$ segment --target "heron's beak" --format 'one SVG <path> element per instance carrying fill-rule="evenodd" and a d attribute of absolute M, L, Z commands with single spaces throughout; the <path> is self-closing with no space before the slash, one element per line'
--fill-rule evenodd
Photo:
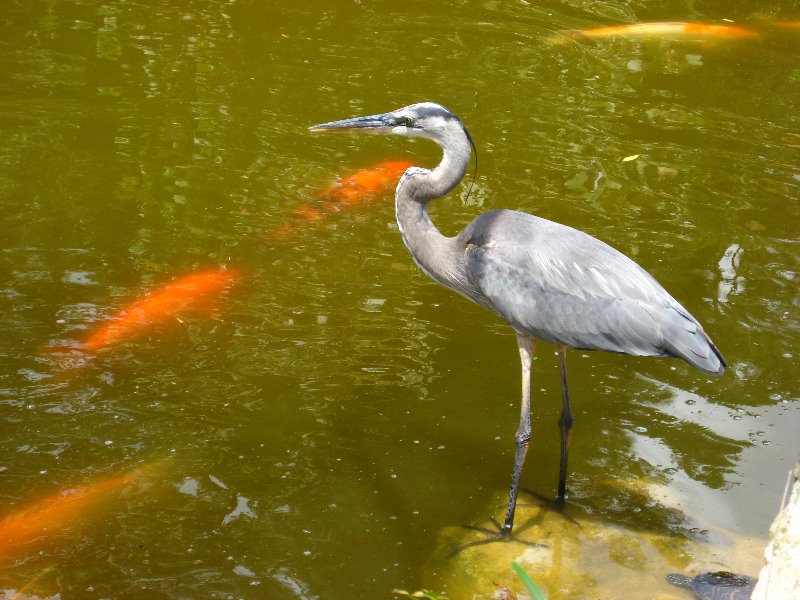
<path fill-rule="evenodd" d="M 383 114 L 373 115 L 330 122 L 312 126 L 308 130 L 318 132 L 350 132 L 379 133 L 390 133 L 395 125 L 393 113 L 385 113 Z"/>

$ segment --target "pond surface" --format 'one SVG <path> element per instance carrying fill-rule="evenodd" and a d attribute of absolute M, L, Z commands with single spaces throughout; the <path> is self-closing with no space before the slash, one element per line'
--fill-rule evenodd
<path fill-rule="evenodd" d="M 341 206 L 324 205 L 319 195 L 338 179 L 386 160 L 436 165 L 440 150 L 427 140 L 310 135 L 308 125 L 435 100 L 453 109 L 469 128 L 480 155 L 474 187 L 460 186 L 431 210 L 434 221 L 451 236 L 481 211 L 502 207 L 523 210 L 585 230 L 636 259 L 700 320 L 730 364 L 722 378 L 709 377 L 678 361 L 570 351 L 570 383 L 576 420 L 568 484 L 570 506 L 611 526 L 680 537 L 693 530 L 712 547 L 720 530 L 741 538 L 763 539 L 780 503 L 785 477 L 798 452 L 800 159 L 800 29 L 800 6 L 793 2 L 720 2 L 413 2 L 108 1 L 12 0 L 5 5 L 0 43 L 0 392 L 0 511 L 8 544 L 0 540 L 0 588 L 68 598 L 390 598 L 392 589 L 447 588 L 424 578 L 443 529 L 502 515 L 518 418 L 519 368 L 513 333 L 497 317 L 429 281 L 413 264 L 396 232 L 391 191 L 379 190 Z M 556 488 L 560 394 L 554 348 L 541 343 L 534 369 L 534 434 L 522 486 L 552 498 Z M 224 269 L 230 283 L 205 290 L 202 300 L 161 305 L 160 321 L 92 349 L 78 347 L 122 309 L 180 277 Z M 651 21 L 731 22 L 758 30 L 758 37 L 683 39 L 663 35 L 593 39 L 558 36 L 558 31 Z M 615 492 L 631 481 L 648 481 L 666 491 L 678 508 L 665 514 L 649 496 Z M 663 579 L 647 561 L 618 563 L 618 570 Z M 625 597 L 651 597 L 655 592 L 626 584 Z M 759 565 L 760 549 L 730 562 Z M 671 564 L 677 572 L 692 564 L 686 557 Z"/>

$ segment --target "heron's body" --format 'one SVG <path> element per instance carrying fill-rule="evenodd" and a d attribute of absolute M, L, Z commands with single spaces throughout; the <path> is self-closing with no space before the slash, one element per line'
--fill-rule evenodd
<path fill-rule="evenodd" d="M 406 213 L 398 211 L 403 238 L 420 268 L 436 281 L 500 315 L 518 332 L 545 341 L 572 348 L 609 351 L 641 356 L 673 356 L 683 359 L 704 372 L 717 373 L 721 366 L 718 354 L 697 321 L 646 272 L 633 261 L 603 242 L 575 229 L 528 214 L 509 210 L 495 210 L 480 215 L 455 238 L 440 238 L 445 251 L 431 255 L 415 252 L 419 239 L 420 227 L 404 222 Z M 435 239 L 436 232 L 426 236 Z"/>
<path fill-rule="evenodd" d="M 530 367 L 536 339 L 556 344 L 559 351 L 563 390 L 561 463 L 558 497 L 564 499 L 567 455 L 572 424 L 566 381 L 565 347 L 600 350 L 643 356 L 670 356 L 680 358 L 707 374 L 721 374 L 725 367 L 724 359 L 699 324 L 651 275 L 625 255 L 590 235 L 561 224 L 513 210 L 495 210 L 479 215 L 456 237 L 445 237 L 433 224 L 428 213 L 428 202 L 449 192 L 462 180 L 469 162 L 471 138 L 460 120 L 443 106 L 423 102 L 386 114 L 328 123 L 311 128 L 317 130 L 356 130 L 431 138 L 441 146 L 445 155 L 439 165 L 431 170 L 411 166 L 401 178 L 396 191 L 396 215 L 402 238 L 416 264 L 433 280 L 498 314 L 516 330 L 522 365 L 523 383 L 522 406 L 510 500 L 502 532 L 510 536 L 521 469 L 530 436 Z"/>

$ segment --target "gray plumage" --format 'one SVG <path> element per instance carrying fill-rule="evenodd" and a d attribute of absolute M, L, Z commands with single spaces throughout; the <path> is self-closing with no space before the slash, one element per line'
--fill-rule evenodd
<path fill-rule="evenodd" d="M 459 244 L 464 248 L 466 277 L 486 300 L 486 304 L 519 331 L 540 339 L 572 348 L 609 351 L 641 356 L 675 356 L 708 373 L 720 373 L 723 368 L 719 353 L 696 320 L 645 271 L 631 260 L 606 244 L 580 231 L 521 212 L 499 210 L 483 214 L 472 222 L 459 237 Z"/>
<path fill-rule="evenodd" d="M 572 423 L 567 386 L 564 347 L 599 350 L 642 356 L 670 356 L 679 358 L 707 374 L 721 374 L 726 366 L 722 356 L 695 318 L 638 264 L 605 243 L 579 230 L 525 213 L 509 210 L 495 210 L 479 215 L 456 237 L 443 236 L 428 217 L 428 202 L 449 192 L 462 180 L 469 164 L 472 139 L 461 121 L 446 108 L 430 102 L 412 105 L 389 113 L 333 122 L 311 127 L 316 131 L 346 130 L 432 138 L 443 148 L 443 160 L 434 170 L 410 166 L 399 181 L 396 193 L 396 216 L 403 241 L 417 265 L 432 279 L 498 314 L 516 330 L 523 371 L 522 408 L 509 504 L 501 533 L 510 538 L 521 469 L 530 436 L 530 364 L 536 339 L 554 343 L 558 347 L 562 377 L 561 458 L 558 498 L 564 499 L 567 456 Z"/>

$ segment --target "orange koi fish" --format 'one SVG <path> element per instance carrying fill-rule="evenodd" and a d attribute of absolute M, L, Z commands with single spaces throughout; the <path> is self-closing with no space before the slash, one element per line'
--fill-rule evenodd
<path fill-rule="evenodd" d="M 750 29 L 740 26 L 725 24 L 711 24 L 688 22 L 652 22 L 650 23 L 638 23 L 604 27 L 582 30 L 571 30 L 562 32 L 552 41 L 561 41 L 572 38 L 604 39 L 618 37 L 663 38 L 693 41 L 704 41 L 724 39 L 741 39 L 758 37 L 758 33 Z"/>
<path fill-rule="evenodd" d="M 238 278 L 238 272 L 230 269 L 211 269 L 185 276 L 175 280 L 165 285 L 140 299 L 135 301 L 117 313 L 104 325 L 77 347 L 82 350 L 95 351 L 132 337 L 145 328 L 178 317 L 179 313 L 195 308 L 204 302 L 216 298 Z"/>
<path fill-rule="evenodd" d="M 66 489 L 36 502 L 20 510 L 0 519 L 0 560 L 22 546 L 54 533 L 65 531 L 81 516 L 118 491 L 129 485 L 142 481 L 159 465 L 165 462 L 160 460 L 145 465 L 124 475 L 103 479 L 81 487 Z"/>
<path fill-rule="evenodd" d="M 331 214 L 342 211 L 359 202 L 371 200 L 389 192 L 394 189 L 400 177 L 412 164 L 406 161 L 385 161 L 377 164 L 370 168 L 359 170 L 342 179 L 336 184 L 322 191 L 317 202 L 301 206 L 293 212 L 292 222 L 282 226 L 271 233 L 272 238 L 281 239 L 298 229 L 308 225 L 312 222 L 317 221 Z"/>
<path fill-rule="evenodd" d="M 320 195 L 335 210 L 340 210 L 336 204 L 349 204 L 369 198 L 388 191 L 395 187 L 400 177 L 412 164 L 406 161 L 388 161 L 376 164 L 373 168 L 360 170 L 342 179 L 339 183 L 324 190 Z"/>

